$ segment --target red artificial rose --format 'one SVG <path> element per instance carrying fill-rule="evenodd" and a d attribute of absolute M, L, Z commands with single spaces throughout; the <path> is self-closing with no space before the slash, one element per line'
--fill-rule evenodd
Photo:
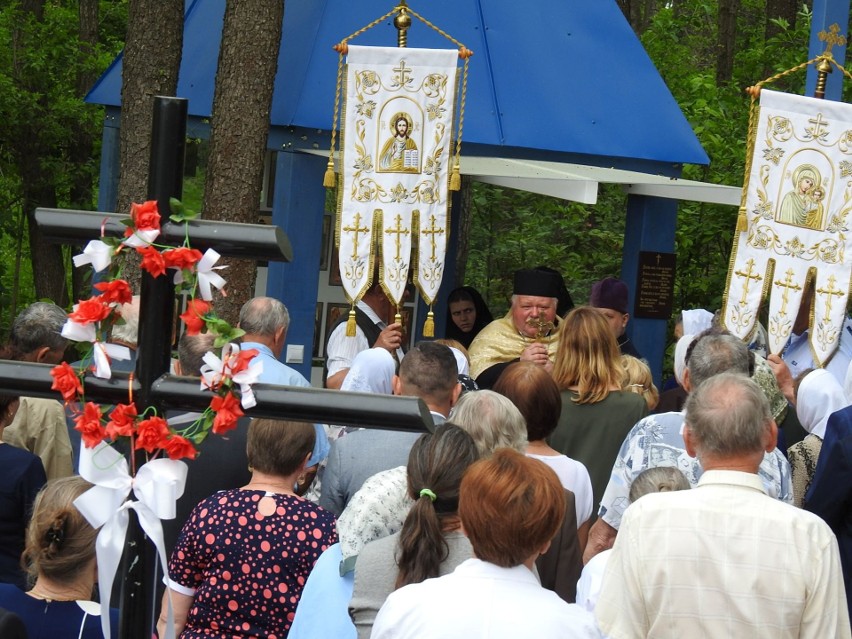
<path fill-rule="evenodd" d="M 132 299 L 132 292 L 128 283 L 124 280 L 115 280 L 95 283 L 94 287 L 103 293 L 98 297 L 105 303 L 115 303 L 122 304 L 131 303 Z"/>
<path fill-rule="evenodd" d="M 106 433 L 109 438 L 114 441 L 123 436 L 128 437 L 132 435 L 134 431 L 137 417 L 137 410 L 135 404 L 122 404 L 116 405 L 109 417 L 109 421 L 106 426 Z"/>
<path fill-rule="evenodd" d="M 59 391 L 66 402 L 72 402 L 76 400 L 78 394 L 83 392 L 82 384 L 75 369 L 66 362 L 62 362 L 51 370 L 51 375 L 54 379 L 51 389 Z"/>
<path fill-rule="evenodd" d="M 217 395 L 212 400 L 210 406 L 212 410 L 217 414 L 214 420 L 212 429 L 215 434 L 222 434 L 235 428 L 237 424 L 237 419 L 244 414 L 238 401 L 234 394 L 230 392 L 223 397 Z"/>
<path fill-rule="evenodd" d="M 131 219 L 136 230 L 160 230 L 160 217 L 156 200 L 150 200 L 141 204 L 131 203 Z"/>
<path fill-rule="evenodd" d="M 138 247 L 136 250 L 142 257 L 141 267 L 148 272 L 154 277 L 158 277 L 166 272 L 166 266 L 165 261 L 161 253 L 150 245 L 145 247 Z"/>
<path fill-rule="evenodd" d="M 167 423 L 163 418 L 155 416 L 142 421 L 138 425 L 135 449 L 139 450 L 144 448 L 149 454 L 158 449 L 165 447 L 169 431 Z"/>
<path fill-rule="evenodd" d="M 73 312 L 67 317 L 75 322 L 83 325 L 104 320 L 111 312 L 111 308 L 105 302 L 102 296 L 96 296 L 96 297 L 81 301 Z"/>
<path fill-rule="evenodd" d="M 186 326 L 187 330 L 187 334 L 191 336 L 199 334 L 204 327 L 205 323 L 204 316 L 211 310 L 211 304 L 201 299 L 193 298 L 188 303 L 185 312 L 180 315 Z"/>
<path fill-rule="evenodd" d="M 201 260 L 203 256 L 201 252 L 196 249 L 182 247 L 165 251 L 163 255 L 167 267 L 174 267 L 182 269 L 187 269 Z"/>
<path fill-rule="evenodd" d="M 193 444 L 185 438 L 179 435 L 175 435 L 166 441 L 164 448 L 169 458 L 173 460 L 178 460 L 184 458 L 195 459 L 197 452 Z"/>
<path fill-rule="evenodd" d="M 103 441 L 106 435 L 105 431 L 101 424 L 101 409 L 99 405 L 92 402 L 87 402 L 82 413 L 75 420 L 75 429 L 81 433 L 81 438 L 86 447 L 93 448 Z"/>
<path fill-rule="evenodd" d="M 239 350 L 236 355 L 231 357 L 229 363 L 228 375 L 233 376 L 247 369 L 251 360 L 259 354 L 258 349 Z"/>

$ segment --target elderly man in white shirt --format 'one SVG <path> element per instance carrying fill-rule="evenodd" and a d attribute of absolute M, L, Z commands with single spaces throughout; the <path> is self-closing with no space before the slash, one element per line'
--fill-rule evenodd
<path fill-rule="evenodd" d="M 614 639 L 649 637 L 764 638 L 800 637 L 849 639 L 850 628 L 836 538 L 827 524 L 818 517 L 767 496 L 757 472 L 765 453 L 774 449 L 778 431 L 761 388 L 742 374 L 722 373 L 702 383 L 687 399 L 684 439 L 688 454 L 699 457 L 704 472 L 695 490 L 647 495 L 626 510 L 607 566 L 596 614 L 601 630 Z"/>

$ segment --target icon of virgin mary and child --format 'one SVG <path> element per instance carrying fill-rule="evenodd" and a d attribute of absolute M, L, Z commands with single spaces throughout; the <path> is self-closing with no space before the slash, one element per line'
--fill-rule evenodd
<path fill-rule="evenodd" d="M 817 230 L 822 230 L 824 223 L 825 214 L 823 201 L 825 197 L 825 191 L 819 170 L 811 164 L 801 164 L 792 174 L 793 189 L 786 193 L 781 202 L 776 219 L 779 222 Z"/>

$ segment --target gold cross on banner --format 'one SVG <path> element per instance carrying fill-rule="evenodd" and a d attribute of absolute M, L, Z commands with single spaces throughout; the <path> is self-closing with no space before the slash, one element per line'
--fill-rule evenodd
<path fill-rule="evenodd" d="M 784 281 L 776 280 L 774 284 L 785 289 L 782 298 L 782 305 L 779 314 L 786 316 L 786 309 L 790 290 L 798 291 L 802 290 L 801 286 L 792 282 L 794 272 L 791 267 L 786 273 L 786 278 Z"/>
<path fill-rule="evenodd" d="M 823 117 L 821 113 L 818 113 L 817 117 L 809 119 L 808 122 L 814 125 L 814 126 L 808 129 L 808 130 L 814 138 L 819 138 L 823 133 L 822 128 L 828 126 L 827 122 L 823 121 Z"/>
<path fill-rule="evenodd" d="M 394 83 L 400 87 L 407 85 L 412 79 L 408 76 L 412 71 L 411 69 L 406 67 L 405 60 L 400 60 L 400 63 L 398 67 L 392 68 L 396 75 L 394 77 Z"/>
<path fill-rule="evenodd" d="M 396 252 L 395 259 L 399 260 L 401 257 L 401 235 L 408 235 L 410 231 L 406 228 L 403 228 L 401 223 L 402 219 L 401 214 L 397 214 L 396 219 L 396 228 L 390 228 L 385 230 L 385 234 L 396 234 Z"/>
<path fill-rule="evenodd" d="M 829 26 L 829 32 L 821 31 L 818 33 L 818 37 L 821 41 L 826 42 L 826 49 L 823 55 L 830 55 L 834 45 L 845 46 L 846 42 L 846 37 L 840 34 L 840 26 L 836 23 Z"/>
<path fill-rule="evenodd" d="M 758 282 L 763 279 L 761 275 L 753 273 L 754 262 L 754 258 L 750 258 L 746 263 L 747 268 L 746 271 L 735 271 L 735 275 L 746 278 L 743 284 L 743 292 L 740 301 L 740 305 L 745 305 L 747 300 L 748 291 L 751 280 Z"/>
<path fill-rule="evenodd" d="M 439 228 L 435 226 L 436 222 L 436 218 L 433 213 L 430 217 L 430 226 L 426 229 L 421 230 L 421 235 L 428 235 L 431 242 L 431 255 L 430 260 L 435 261 L 436 259 L 436 234 L 442 234 L 445 232 L 443 228 Z"/>
<path fill-rule="evenodd" d="M 348 226 L 341 228 L 345 232 L 350 232 L 354 233 L 354 238 L 352 258 L 353 260 L 357 258 L 358 238 L 360 233 L 365 233 L 369 231 L 368 226 L 360 227 L 361 221 L 360 212 L 356 212 L 354 219 L 354 227 Z"/>
<path fill-rule="evenodd" d="M 832 296 L 843 296 L 843 290 L 835 288 L 836 280 L 835 275 L 830 275 L 828 282 L 828 288 L 824 288 L 816 289 L 816 293 L 826 295 L 825 306 L 825 316 L 824 320 L 827 324 L 830 320 L 830 314 L 832 306 Z"/>

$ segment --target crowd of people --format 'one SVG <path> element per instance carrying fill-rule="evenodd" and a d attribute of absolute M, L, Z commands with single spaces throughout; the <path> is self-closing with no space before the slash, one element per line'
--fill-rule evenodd
<path fill-rule="evenodd" d="M 842 350 L 831 368 L 813 370 L 800 348 L 791 362 L 735 337 L 716 324 L 711 313 L 684 313 L 674 354 L 674 377 L 661 394 L 629 335 L 628 286 L 613 277 L 594 283 L 587 306 L 575 306 L 558 272 L 542 267 L 516 272 L 509 312 L 494 320 L 481 294 L 467 285 L 449 293 L 444 337 L 408 347 L 381 287 L 373 287 L 356 306 L 356 336 L 347 336 L 342 324 L 329 329 L 324 386 L 341 391 L 420 398 L 431 417 L 426 434 L 244 417 L 225 440 L 205 442 L 204 454 L 189 463 L 186 491 L 176 504 L 177 517 L 163 522 L 168 556 L 157 632 L 162 639 L 172 622 L 176 637 L 360 638 L 455 637 L 851 637 L 848 588 L 852 589 L 852 400 Z M 96 533 L 72 503 L 91 486 L 75 474 L 79 438 L 60 401 L 0 396 L 0 637 L 101 639 L 103 621 L 117 637 L 117 611 L 102 621 L 94 590 L 97 579 Z M 280 361 L 291 320 L 281 301 L 261 296 L 246 303 L 240 316 L 243 349 L 255 349 L 264 365 L 262 383 L 308 387 L 302 375 Z M 56 364 L 64 358 L 64 310 L 41 301 L 20 313 L 0 358 Z M 175 373 L 199 377 L 211 335 L 181 336 Z M 134 351 L 138 302 L 113 338 Z M 191 423 L 196 414 L 167 414 L 171 424 Z"/>

